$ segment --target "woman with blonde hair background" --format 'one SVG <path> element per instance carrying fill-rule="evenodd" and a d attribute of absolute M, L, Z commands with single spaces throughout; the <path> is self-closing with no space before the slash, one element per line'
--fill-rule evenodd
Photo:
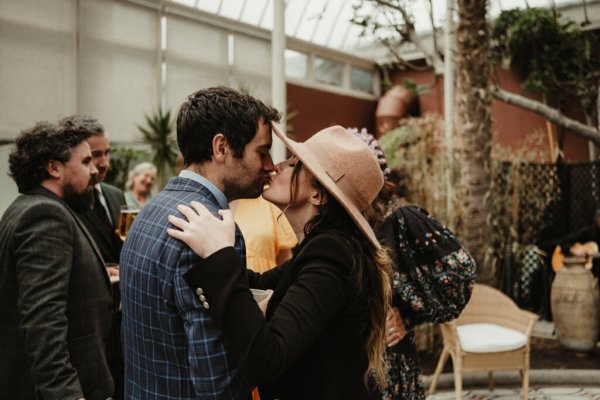
<path fill-rule="evenodd" d="M 389 308 L 391 287 L 388 276 L 390 260 L 362 213 L 377 195 L 383 184 L 383 177 L 375 158 L 368 147 L 344 128 L 335 126 L 322 130 L 303 143 L 295 143 L 273 128 L 294 156 L 276 166 L 276 173 L 262 196 L 282 210 L 293 228 L 299 243 L 290 260 L 263 274 L 243 270 L 239 257 L 233 249 L 234 225 L 230 210 L 220 210 L 223 220 L 218 219 L 199 203 L 193 202 L 192 208 L 180 205 L 178 209 L 187 219 L 170 216 L 169 220 L 177 229 L 169 229 L 167 233 L 189 245 L 202 259 L 183 276 L 198 296 L 198 307 L 203 307 L 219 324 L 243 381 L 249 385 L 259 385 L 261 400 L 278 399 L 368 399 L 376 383 L 385 385 L 385 320 Z M 275 290 L 264 316 L 251 294 L 249 287 Z"/>
<path fill-rule="evenodd" d="M 125 185 L 127 190 L 124 193 L 127 206 L 142 208 L 151 197 L 151 192 L 153 188 L 157 173 L 157 169 L 151 162 L 143 162 L 138 164 L 129 172 L 128 179 Z"/>

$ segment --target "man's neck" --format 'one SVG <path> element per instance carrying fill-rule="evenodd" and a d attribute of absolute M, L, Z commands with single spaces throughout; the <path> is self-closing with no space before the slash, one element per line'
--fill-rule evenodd
<path fill-rule="evenodd" d="M 209 181 L 222 192 L 223 192 L 224 187 L 221 180 L 221 176 L 219 172 L 211 162 L 207 162 L 202 164 L 192 164 L 185 168 L 185 169 L 200 175 Z"/>
<path fill-rule="evenodd" d="M 48 179 L 47 179 L 43 181 L 40 185 L 54 194 L 58 197 L 62 199 L 63 197 L 63 191 L 61 186 L 56 182 L 52 180 Z"/>

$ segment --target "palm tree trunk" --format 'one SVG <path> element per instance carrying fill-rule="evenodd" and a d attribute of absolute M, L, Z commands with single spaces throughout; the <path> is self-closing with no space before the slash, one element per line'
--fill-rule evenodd
<path fill-rule="evenodd" d="M 485 256 L 491 229 L 488 220 L 491 210 L 491 204 L 487 198 L 491 183 L 491 106 L 492 98 L 489 88 L 489 81 L 491 69 L 489 60 L 490 54 L 489 27 L 486 18 L 487 0 L 457 0 L 459 19 L 456 34 L 457 45 L 456 64 L 457 81 L 456 94 L 456 113 L 457 159 L 460 170 L 460 179 L 458 180 L 459 206 L 461 216 L 458 227 L 458 231 L 463 242 L 477 261 L 479 280 L 488 283 L 494 283 L 495 279 L 491 264 L 486 265 Z"/>

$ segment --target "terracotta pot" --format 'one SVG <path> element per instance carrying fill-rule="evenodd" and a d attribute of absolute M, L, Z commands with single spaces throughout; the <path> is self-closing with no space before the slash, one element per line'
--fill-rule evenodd
<path fill-rule="evenodd" d="M 377 137 L 399 126 L 399 120 L 407 115 L 409 105 L 412 100 L 412 95 L 411 91 L 400 85 L 396 85 L 389 90 L 379 99 L 376 111 L 376 119 Z"/>
<path fill-rule="evenodd" d="M 584 269 L 584 261 L 573 258 L 565 258 L 565 266 L 558 271 L 551 288 L 551 304 L 553 317 L 559 343 L 565 348 L 576 351 L 590 351 L 595 348 L 599 333 L 600 317 L 598 282 L 591 271 Z"/>

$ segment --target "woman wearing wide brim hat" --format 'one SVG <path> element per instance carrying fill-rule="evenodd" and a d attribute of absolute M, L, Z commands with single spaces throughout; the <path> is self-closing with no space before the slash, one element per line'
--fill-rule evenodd
<path fill-rule="evenodd" d="M 383 176 L 376 159 L 367 145 L 340 126 L 333 126 L 320 131 L 302 144 L 286 138 L 274 125 L 274 130 L 293 155 L 291 159 L 278 164 L 269 186 L 262 196 L 284 212 L 296 234 L 299 243 L 291 260 L 261 275 L 243 270 L 241 262 L 233 248 L 234 226 L 230 211 L 220 211 L 223 220 L 217 219 L 199 203 L 178 207 L 188 221 L 172 216 L 168 219 L 177 229 L 168 229 L 170 235 L 185 242 L 202 258 L 184 277 L 191 289 L 202 296 L 209 305 L 207 311 L 223 330 L 223 335 L 243 381 L 249 385 L 258 385 L 262 400 L 277 399 L 369 399 L 369 389 L 378 382 L 384 384 L 385 321 L 390 299 L 389 259 L 362 213 L 377 195 L 383 184 Z M 249 287 L 274 290 L 264 316 L 252 296 Z M 374 370 L 376 379 L 369 378 Z"/>

